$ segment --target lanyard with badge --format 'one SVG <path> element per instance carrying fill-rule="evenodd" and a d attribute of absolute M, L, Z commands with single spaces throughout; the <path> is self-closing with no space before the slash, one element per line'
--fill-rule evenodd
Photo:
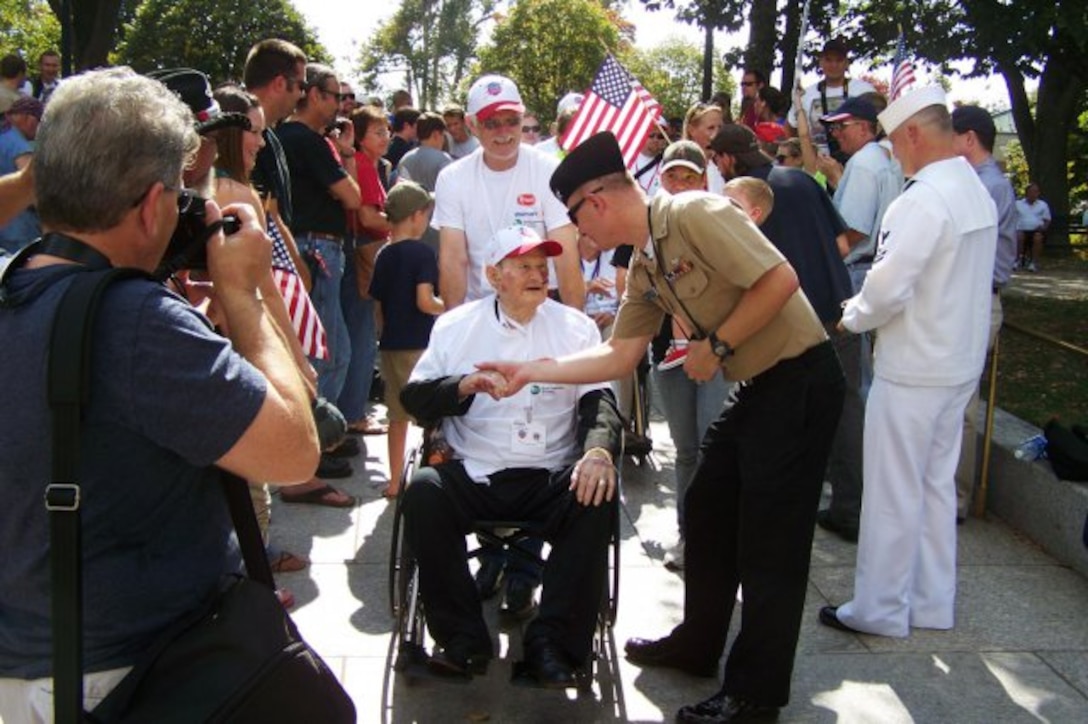
<path fill-rule="evenodd" d="M 672 282 L 677 274 L 666 271 L 662 254 L 656 242 L 653 231 L 652 207 L 647 207 L 648 226 L 650 230 L 650 242 L 653 252 L 653 257 L 659 272 L 667 287 L 672 298 L 683 312 L 694 332 L 691 339 L 696 341 L 708 338 L 708 334 L 693 316 L 676 291 Z M 644 272 L 651 287 L 644 295 L 645 300 L 652 301 L 661 297 L 654 276 L 646 265 L 640 265 Z"/>
<path fill-rule="evenodd" d="M 514 419 L 511 423 L 511 434 L 510 443 L 511 451 L 515 453 L 539 455 L 546 452 L 547 438 L 546 424 L 533 420 L 534 399 L 541 393 L 542 389 L 539 383 L 533 383 L 523 389 L 529 393 L 527 405 L 523 407 L 524 419 Z M 496 318 L 502 326 L 508 329 L 525 329 L 503 315 L 497 297 L 494 301 L 494 311 Z"/>

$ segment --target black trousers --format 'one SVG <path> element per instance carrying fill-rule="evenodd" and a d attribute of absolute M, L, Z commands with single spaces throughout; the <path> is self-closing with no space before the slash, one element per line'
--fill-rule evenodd
<path fill-rule="evenodd" d="M 742 627 L 728 654 L 722 691 L 767 705 L 782 706 L 788 702 L 792 669 L 806 592 L 814 524 L 828 455 L 842 407 L 845 380 L 832 344 L 827 341 L 790 360 L 783 361 L 739 389 L 736 403 L 710 426 L 702 444 L 699 463 L 685 501 L 686 550 L 684 620 L 673 633 L 684 648 L 703 659 L 717 659 L 723 651 L 739 585 L 743 587 Z"/>
<path fill-rule="evenodd" d="M 460 460 L 419 469 L 404 493 L 405 538 L 419 565 L 421 595 L 430 632 L 438 645 L 471 653 L 492 652 L 491 640 L 482 615 L 481 602 L 468 566 L 466 538 L 476 520 L 527 521 L 531 530 L 553 545 L 544 569 L 542 597 L 538 616 L 528 626 L 524 639 L 527 643 L 541 636 L 557 644 L 577 665 L 587 660 L 606 582 L 608 545 L 619 495 L 597 507 L 580 505 L 569 488 L 571 468 L 555 473 L 540 469 L 516 469 L 501 471 L 490 477 L 490 485 L 476 483 L 467 475 Z"/>

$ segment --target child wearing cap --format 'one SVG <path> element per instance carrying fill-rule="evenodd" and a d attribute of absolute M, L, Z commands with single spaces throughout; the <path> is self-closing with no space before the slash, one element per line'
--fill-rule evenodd
<path fill-rule="evenodd" d="M 438 281 L 438 265 L 434 251 L 419 239 L 428 227 L 434 198 L 421 186 L 411 181 L 401 181 L 389 192 L 384 208 L 391 227 L 391 238 L 378 253 L 369 292 L 375 303 L 375 313 L 380 336 L 380 371 L 385 384 L 385 399 L 389 420 L 388 443 L 390 474 L 383 496 L 394 499 L 398 493 L 402 474 L 408 426 L 412 420 L 400 402 L 400 393 L 417 361 L 427 347 L 435 317 L 445 311 L 444 302 L 434 294 Z"/>

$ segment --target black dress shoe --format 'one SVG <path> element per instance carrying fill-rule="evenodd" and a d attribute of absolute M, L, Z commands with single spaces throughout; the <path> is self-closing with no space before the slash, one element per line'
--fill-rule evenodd
<path fill-rule="evenodd" d="M 514 675 L 522 680 L 527 680 L 533 684 L 544 688 L 561 689 L 575 687 L 577 683 L 574 668 L 566 654 L 554 643 L 545 638 L 536 638 L 526 644 L 525 659 L 520 667 L 515 667 Z"/>
<path fill-rule="evenodd" d="M 436 648 L 427 663 L 427 667 L 431 673 L 444 678 L 468 680 L 475 675 L 485 675 L 491 656 L 485 653 L 470 654 L 455 647 L 441 648 Z"/>
<path fill-rule="evenodd" d="M 819 612 L 819 620 L 821 624 L 849 633 L 858 634 L 866 633 L 853 628 L 844 623 L 837 617 L 837 606 L 823 606 Z"/>
<path fill-rule="evenodd" d="M 689 651 L 687 651 L 672 635 L 658 640 L 649 640 L 637 638 L 629 639 L 625 645 L 626 658 L 633 663 L 644 666 L 674 668 L 697 677 L 715 677 L 718 672 L 718 662 L 700 658 Z"/>
<path fill-rule="evenodd" d="M 505 562 L 502 557 L 484 559 L 480 567 L 475 574 L 475 583 L 481 600 L 488 600 L 492 598 L 499 592 L 504 570 Z"/>
<path fill-rule="evenodd" d="M 730 696 L 720 692 L 710 698 L 697 704 L 681 707 L 676 716 L 676 722 L 687 724 L 718 724 L 734 722 L 764 722 L 777 720 L 780 707 L 763 705 L 742 697 Z"/>
<path fill-rule="evenodd" d="M 351 466 L 346 460 L 333 457 L 326 453 L 322 453 L 316 475 L 320 478 L 347 478 L 352 476 L 353 472 Z"/>
<path fill-rule="evenodd" d="M 850 525 L 839 522 L 832 518 L 830 510 L 825 509 L 818 511 L 816 518 L 817 525 L 822 528 L 837 535 L 841 538 L 849 542 L 855 543 L 858 541 L 859 529 L 857 525 Z"/>

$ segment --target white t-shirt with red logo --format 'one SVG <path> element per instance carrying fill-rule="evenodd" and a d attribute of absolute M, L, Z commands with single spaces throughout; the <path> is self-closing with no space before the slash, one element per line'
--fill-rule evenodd
<path fill-rule="evenodd" d="M 468 260 L 466 302 L 478 299 L 493 292 L 483 272 L 491 237 L 500 229 L 518 225 L 530 226 L 543 238 L 547 238 L 548 231 L 570 224 L 565 207 L 550 191 L 549 180 L 560 160 L 522 144 L 515 167 L 498 173 L 484 165 L 482 149 L 478 149 L 468 156 L 449 165 L 439 175 L 435 191 L 435 208 L 431 223 L 436 229 L 451 228 L 463 231 L 467 239 Z M 549 260 L 549 288 L 558 288 L 554 267 Z"/>

